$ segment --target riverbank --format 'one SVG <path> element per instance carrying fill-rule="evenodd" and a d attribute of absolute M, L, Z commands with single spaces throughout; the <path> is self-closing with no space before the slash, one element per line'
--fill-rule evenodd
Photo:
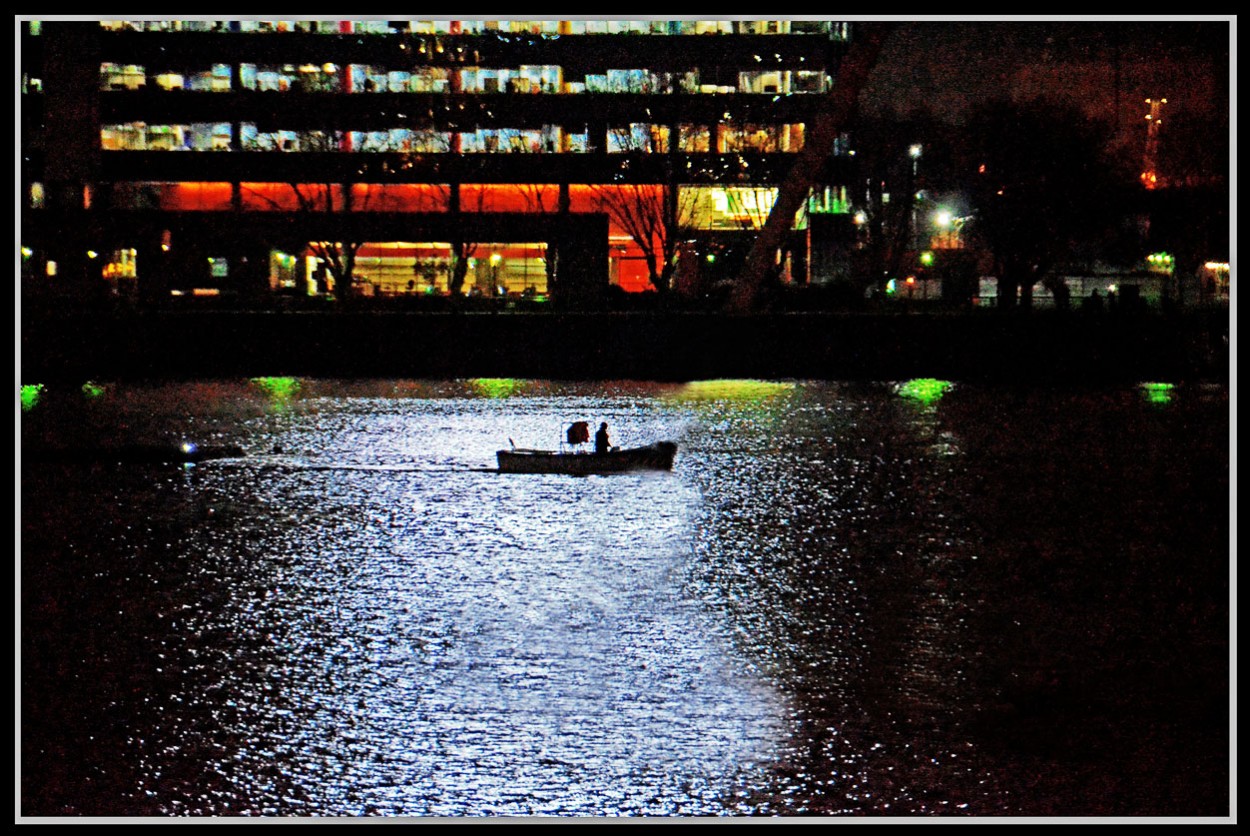
<path fill-rule="evenodd" d="M 1205 380 L 1229 380 L 1229 310 L 1212 308 L 1175 314 L 1089 315 L 1043 311 L 1014 315 L 985 311 L 958 313 L 791 313 L 739 316 L 699 313 L 542 312 L 472 313 L 214 311 L 148 311 L 22 315 L 20 365 L 22 382 L 145 379 L 167 380 L 281 375 L 338 378 L 409 377 L 421 378 L 524 377 L 577 380 L 596 379 L 685 380 L 720 378 L 884 380 L 931 377 L 954 380 L 1009 382 L 1111 382 Z"/>

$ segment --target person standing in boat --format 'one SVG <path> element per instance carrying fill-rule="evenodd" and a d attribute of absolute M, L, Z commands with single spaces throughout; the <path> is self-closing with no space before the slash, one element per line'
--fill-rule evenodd
<path fill-rule="evenodd" d="M 607 423 L 603 421 L 595 435 L 595 454 L 601 454 L 610 452 L 610 442 Z"/>

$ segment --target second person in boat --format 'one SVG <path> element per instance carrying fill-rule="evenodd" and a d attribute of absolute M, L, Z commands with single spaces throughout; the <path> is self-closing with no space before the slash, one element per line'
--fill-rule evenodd
<path fill-rule="evenodd" d="M 603 421 L 595 435 L 595 454 L 604 454 L 610 452 L 610 442 L 607 423 Z"/>

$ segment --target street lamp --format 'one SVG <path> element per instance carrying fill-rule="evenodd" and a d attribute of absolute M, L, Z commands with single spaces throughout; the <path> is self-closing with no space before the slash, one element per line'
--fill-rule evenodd
<path fill-rule="evenodd" d="M 913 246 L 918 248 L 920 244 L 920 231 L 918 221 L 918 213 L 920 198 L 920 192 L 916 190 L 918 179 L 918 162 L 922 152 L 922 145 L 914 144 L 909 147 L 908 153 L 912 161 L 911 200 L 912 204 L 911 219 Z"/>
<path fill-rule="evenodd" d="M 1171 254 L 1164 252 L 1148 254 L 1147 260 L 1152 270 L 1165 276 L 1165 297 L 1175 289 L 1177 305 L 1183 303 L 1183 291 L 1175 274 L 1175 259 Z"/>
<path fill-rule="evenodd" d="M 495 295 L 504 295 L 505 292 L 499 284 L 498 279 L 502 256 L 497 252 L 493 252 L 490 257 L 489 261 L 490 267 L 490 273 L 493 291 Z"/>
<path fill-rule="evenodd" d="M 932 223 L 936 233 L 935 242 L 937 246 L 943 249 L 955 249 L 962 248 L 963 244 L 961 238 L 963 225 L 969 220 L 969 216 L 962 216 L 956 215 L 954 210 L 944 206 L 938 206 L 931 217 Z"/>

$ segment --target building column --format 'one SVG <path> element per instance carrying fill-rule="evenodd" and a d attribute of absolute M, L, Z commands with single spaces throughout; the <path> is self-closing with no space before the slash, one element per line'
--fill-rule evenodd
<path fill-rule="evenodd" d="M 99 83 L 99 28 L 79 21 L 47 21 L 41 30 L 45 48 L 44 85 L 46 122 L 44 127 L 46 218 L 51 224 L 48 259 L 56 262 L 57 276 L 47 277 L 54 286 L 72 295 L 91 297 L 104 290 L 97 259 L 88 259 L 86 251 L 97 247 L 92 230 L 96 226 L 88 195 L 100 176 Z"/>

